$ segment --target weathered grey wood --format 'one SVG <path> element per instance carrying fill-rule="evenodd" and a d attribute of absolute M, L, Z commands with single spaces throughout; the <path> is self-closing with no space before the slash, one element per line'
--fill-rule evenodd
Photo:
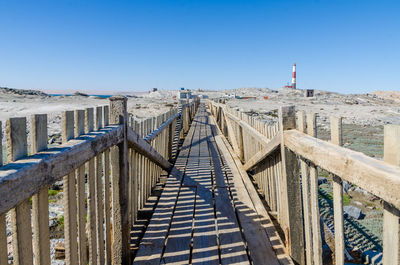
<path fill-rule="evenodd" d="M 104 220 L 105 226 L 105 264 L 109 265 L 112 263 L 111 254 L 111 223 L 110 216 L 111 218 L 110 211 L 110 189 L 111 185 L 110 180 L 110 154 L 109 149 L 108 149 L 104 151 L 104 214 L 105 222 Z"/>
<path fill-rule="evenodd" d="M 25 200 L 23 201 L 14 208 L 11 211 L 12 243 L 13 249 L 14 264 L 19 265 L 28 265 L 33 264 L 32 234 L 31 221 L 31 206 L 28 198 L 24 198 Z M 9 118 L 6 123 L 7 143 L 7 157 L 9 162 L 19 159 L 27 155 L 26 118 Z M 0 198 L 14 197 L 5 195 Z"/>
<path fill-rule="evenodd" d="M 311 215 L 311 210 L 310 187 L 310 183 L 309 168 L 306 162 L 301 158 L 300 162 L 302 181 L 303 208 L 304 222 L 305 243 L 306 253 L 306 264 L 312 264 L 313 257 L 312 238 Z M 305 133 L 307 129 L 305 111 L 299 111 L 297 117 L 298 130 Z"/>
<path fill-rule="evenodd" d="M 119 144 L 111 148 L 112 183 L 112 208 L 113 230 L 112 259 L 114 264 L 130 264 L 130 225 L 128 205 L 129 195 L 128 151 L 128 142 L 127 137 L 128 133 L 127 114 L 127 97 L 115 96 L 110 98 L 110 124 L 119 124 L 123 126 L 123 141 Z"/>
<path fill-rule="evenodd" d="M 105 254 L 104 247 L 105 249 L 104 239 L 105 241 L 104 234 L 104 228 L 103 230 L 104 221 L 103 195 L 103 154 L 100 154 L 95 157 L 96 172 L 95 181 L 95 185 L 96 199 L 95 197 L 96 212 L 97 246 L 97 264 L 104 264 L 105 260 Z"/>
<path fill-rule="evenodd" d="M 208 143 L 209 149 L 212 165 L 211 164 L 212 173 L 215 177 L 215 184 L 217 187 L 214 192 L 218 231 L 219 242 L 221 251 L 221 264 L 249 264 L 249 262 L 244 243 L 236 217 L 234 208 L 230 199 L 228 187 L 230 183 L 225 179 L 226 175 L 222 171 L 223 163 L 220 158 L 217 146 L 213 137 L 208 137 Z M 208 125 L 208 130 L 212 130 L 211 129 Z M 211 132 L 207 133 L 212 136 Z"/>
<path fill-rule="evenodd" d="M 157 164 L 159 166 L 168 171 L 173 166 L 160 154 L 148 143 L 144 140 L 134 131 L 130 128 L 128 126 L 127 131 L 127 137 L 129 144 L 129 146 L 133 148 L 139 153 L 145 156 L 153 162 Z"/>
<path fill-rule="evenodd" d="M 400 213 L 399 208 L 396 208 L 389 204 L 390 203 L 384 202 L 383 241 L 383 264 L 387 264 L 390 265 L 399 264 L 400 260 L 400 231 L 399 227 Z M 384 161 L 388 163 L 393 165 L 400 166 L 400 126 L 396 125 L 385 125 L 384 130 Z"/>
<path fill-rule="evenodd" d="M 262 147 L 262 149 L 258 152 L 244 164 L 243 169 L 247 171 L 251 169 L 266 158 L 268 156 L 280 147 L 281 137 L 280 135 L 277 135 L 271 139 L 266 146 Z"/>
<path fill-rule="evenodd" d="M 8 250 L 7 243 L 6 224 L 6 214 L 1 214 L 0 217 L 0 264 L 8 264 Z"/>
<path fill-rule="evenodd" d="M 252 127 L 247 123 L 241 120 L 232 114 L 231 113 L 227 113 L 228 117 L 232 120 L 236 122 L 244 129 L 255 139 L 259 142 L 264 146 L 268 144 L 268 142 L 267 140 L 262 134 Z"/>
<path fill-rule="evenodd" d="M 108 126 L 109 124 L 109 107 L 110 106 L 107 105 L 103 106 L 103 122 L 104 126 Z"/>
<path fill-rule="evenodd" d="M 103 108 L 100 106 L 98 106 L 97 108 L 96 106 L 95 123 L 95 129 L 98 130 L 103 127 Z"/>
<path fill-rule="evenodd" d="M 78 264 L 78 254 L 77 233 L 76 218 L 77 214 L 76 205 L 76 193 L 75 174 L 74 170 L 67 175 L 63 177 L 63 182 L 64 194 L 63 198 L 64 210 L 64 224 L 65 246 L 65 258 L 66 264 Z M 62 140 L 64 144 L 74 137 L 74 111 L 64 111 L 62 114 Z"/>
<path fill-rule="evenodd" d="M 97 240 L 96 217 L 96 211 L 95 198 L 96 194 L 95 189 L 95 159 L 93 156 L 86 165 L 87 179 L 88 192 L 87 197 L 87 212 L 88 234 L 89 256 L 89 264 L 97 264 Z"/>
<path fill-rule="evenodd" d="M 77 219 L 78 225 L 77 229 L 78 237 L 78 252 L 79 264 L 83 265 L 87 265 L 87 248 L 86 223 L 86 208 L 85 203 L 86 199 L 85 188 L 85 166 L 84 164 L 75 169 L 76 173 L 77 183 L 76 187 L 77 191 Z M 75 110 L 75 118 L 74 116 L 75 124 L 75 138 L 79 137 L 85 133 L 85 110 Z"/>
<path fill-rule="evenodd" d="M 224 138 L 218 133 L 214 133 L 215 140 L 218 147 L 226 161 L 232 175 L 232 185 L 236 188 L 232 191 L 236 209 L 247 242 L 251 258 L 254 264 L 293 264 L 285 253 L 283 244 L 274 228 L 271 220 L 246 172 L 242 170 L 240 161 L 231 148 L 229 144 L 226 143 Z"/>
<path fill-rule="evenodd" d="M 192 140 L 196 125 L 192 125 L 187 136 L 184 141 L 181 152 L 180 152 L 175 164 L 171 171 L 167 182 L 162 193 L 149 225 L 143 238 L 141 244 L 134 260 L 134 264 L 159 264 L 162 257 L 162 253 L 171 220 L 181 187 L 180 186 L 191 147 Z"/>
<path fill-rule="evenodd" d="M 295 154 L 286 148 L 285 147 L 285 140 L 283 136 L 283 131 L 296 128 L 296 119 L 294 106 L 282 107 L 279 110 L 279 121 L 281 141 L 282 178 L 282 208 L 283 212 L 281 214 L 283 222 L 281 224 L 285 234 L 286 246 L 290 255 L 298 264 L 305 264 L 305 259 L 304 255 L 305 251 L 304 246 L 303 219 L 302 212 L 300 184 L 298 160 Z"/>
<path fill-rule="evenodd" d="M 340 178 L 336 176 L 333 176 L 333 183 L 332 181 L 333 189 L 333 196 L 334 216 L 335 246 L 334 250 L 335 256 L 335 261 L 337 265 L 344 265 L 345 254 L 344 253 L 345 246 L 344 243 L 344 235 L 343 212 L 343 191 L 342 182 Z M 342 144 L 342 117 L 330 117 L 331 141 L 334 144 L 341 146 Z"/>
<path fill-rule="evenodd" d="M 8 251 L 7 244 L 6 223 L 6 214 L 4 213 L 5 214 L 0 214 L 0 264 L 7 264 L 8 262 Z M 3 139 L 2 130 L 2 123 L 0 120 L 0 166 L 4 165 L 3 164 L 3 154 L 2 137 Z"/>
<path fill-rule="evenodd" d="M 318 176 L 317 169 L 315 165 L 309 165 L 310 181 L 310 188 L 311 210 L 311 217 L 313 249 L 313 263 L 317 265 L 322 264 L 322 244 L 320 226 L 319 204 L 318 201 Z M 316 123 L 316 113 L 307 113 L 306 119 L 307 121 L 307 132 L 311 137 L 316 137 L 317 128 Z"/>
<path fill-rule="evenodd" d="M 94 109 L 92 108 L 86 108 L 85 111 L 85 133 L 88 133 L 93 131 L 94 129 Z"/>
<path fill-rule="evenodd" d="M 224 111 L 224 116 L 227 127 L 229 139 L 232 145 L 233 149 L 236 153 L 238 155 L 240 155 L 240 150 L 239 145 L 237 142 L 236 137 L 232 124 L 230 120 L 227 116 L 227 110 L 225 106 Z"/>
<path fill-rule="evenodd" d="M 83 110 L 75 110 L 74 115 L 75 124 L 74 129 L 74 134 L 75 138 L 76 138 L 85 133 L 85 111 Z"/>
<path fill-rule="evenodd" d="M 176 119 L 181 115 L 178 113 L 177 113 L 162 124 L 155 130 L 150 134 L 145 137 L 144 140 L 148 142 L 150 142 L 156 138 L 157 136 L 163 132 L 165 128 L 166 128 Z"/>
<path fill-rule="evenodd" d="M 33 228 L 34 232 L 33 237 L 33 248 L 35 264 L 39 264 L 50 265 L 50 246 L 49 229 L 48 192 L 48 188 L 44 188 L 32 197 L 32 212 Z M 47 149 L 47 139 L 48 135 L 47 130 L 47 115 L 43 114 L 36 114 L 31 116 L 31 153 L 34 154 L 40 151 Z"/>
<path fill-rule="evenodd" d="M 0 196 L 5 199 L 0 200 L 0 214 L 5 212 L 24 200 L 36 193 L 41 189 L 53 183 L 61 177 L 66 175 L 92 157 L 102 152 L 109 147 L 119 143 L 122 139 L 122 127 L 118 126 L 109 126 L 101 131 L 80 137 L 80 139 L 71 140 L 67 143 L 41 152 L 31 157 L 20 159 L 4 166 L 0 172 Z M 7 196 L 9 190 L 13 190 L 16 196 Z"/>
<path fill-rule="evenodd" d="M 284 131 L 285 145 L 294 152 L 312 162 L 319 167 L 338 176 L 342 179 L 354 184 L 367 191 L 381 198 L 385 201 L 391 204 L 400 209 L 400 199 L 398 189 L 400 182 L 399 176 L 400 174 L 400 167 L 391 165 L 382 161 L 369 157 L 359 152 L 347 149 L 304 134 L 296 130 Z M 373 185 L 378 182 L 381 185 Z"/>

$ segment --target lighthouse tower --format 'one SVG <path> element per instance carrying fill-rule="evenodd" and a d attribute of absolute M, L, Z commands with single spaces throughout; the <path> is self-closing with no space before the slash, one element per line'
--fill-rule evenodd
<path fill-rule="evenodd" d="M 292 81 L 292 88 L 295 89 L 296 89 L 296 63 L 294 63 L 293 66 Z"/>

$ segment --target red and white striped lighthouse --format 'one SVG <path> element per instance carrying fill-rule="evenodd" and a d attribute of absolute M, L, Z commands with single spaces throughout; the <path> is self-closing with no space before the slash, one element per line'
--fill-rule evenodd
<path fill-rule="evenodd" d="M 293 66 L 292 82 L 292 88 L 295 89 L 296 89 L 296 63 L 294 63 Z"/>

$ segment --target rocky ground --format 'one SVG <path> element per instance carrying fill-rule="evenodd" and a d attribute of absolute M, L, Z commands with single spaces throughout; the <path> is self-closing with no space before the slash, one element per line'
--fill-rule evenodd
<path fill-rule="evenodd" d="M 367 155 L 381 159 L 383 147 L 383 125 L 388 124 L 400 124 L 400 92 L 376 92 L 368 94 L 347 95 L 323 91 L 315 91 L 315 96 L 311 98 L 303 97 L 303 91 L 287 89 L 275 90 L 260 88 L 239 88 L 241 89 L 218 91 L 193 91 L 204 98 L 225 98 L 229 106 L 267 120 L 276 121 L 276 109 L 285 105 L 295 105 L 297 110 L 301 110 L 318 113 L 318 138 L 329 140 L 329 117 L 333 115 L 344 117 L 343 131 L 344 147 L 363 152 Z M 0 120 L 3 124 L 2 129 L 4 136 L 6 119 L 10 117 L 27 117 L 28 123 L 30 114 L 47 113 L 48 117 L 49 143 L 56 144 L 60 143 L 61 123 L 61 112 L 65 110 L 72 110 L 109 104 L 109 99 L 77 93 L 71 96 L 51 96 L 42 92 L 31 90 L 20 90 L 4 88 L 0 88 Z M 346 217 L 346 246 L 351 250 L 358 249 L 362 251 L 376 250 L 381 252 L 382 212 L 379 201 L 356 187 L 351 187 L 345 196 L 347 196 L 346 204 L 360 208 L 363 214 L 363 219 L 355 219 L 351 217 Z M 148 93 L 125 93 L 128 97 L 128 111 L 138 119 L 155 116 L 177 106 L 178 102 L 176 98 L 178 91 L 159 91 Z M 62 202 L 62 184 L 58 183 L 49 189 L 49 213 L 52 236 L 52 246 L 62 243 L 63 209 Z M 321 216 L 329 226 L 332 222 L 331 188 L 329 176 L 320 173 L 321 178 L 327 177 L 325 182 L 320 185 L 320 196 Z M 7 236 L 11 243 L 11 232 L 8 219 Z M 251 97 L 247 99 L 231 98 L 232 94 L 238 97 Z M 62 260 L 54 264 L 63 264 Z M 3 147 L 6 140 L 3 136 Z"/>

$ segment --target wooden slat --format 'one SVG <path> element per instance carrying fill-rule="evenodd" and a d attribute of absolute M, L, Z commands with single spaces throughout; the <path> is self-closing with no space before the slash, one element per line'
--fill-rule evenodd
<path fill-rule="evenodd" d="M 194 154 L 198 160 L 198 171 L 197 175 L 186 176 L 183 182 L 187 182 L 190 186 L 191 182 L 197 186 L 193 233 L 193 240 L 192 263 L 195 264 L 219 264 L 219 255 L 217 237 L 217 232 L 215 224 L 214 213 L 213 196 L 212 189 L 213 181 L 211 177 L 211 164 L 208 147 L 207 138 L 208 137 L 206 127 L 209 125 L 206 125 L 208 121 L 206 115 L 205 108 L 200 108 L 198 116 L 200 124 L 199 131 L 199 142 L 194 144 L 200 149 L 198 155 Z"/>
<path fill-rule="evenodd" d="M 0 214 L 0 264 L 7 264 L 8 262 L 8 251 L 7 244 L 6 223 L 6 214 L 4 213 L 5 214 Z M 0 120 L 0 166 L 4 165 L 3 164 L 3 154 L 2 137 L 3 139 L 2 130 L 2 123 Z"/>
<path fill-rule="evenodd" d="M 385 202 L 384 204 L 383 229 L 383 264 L 390 265 L 399 264 L 400 260 L 400 234 L 399 236 L 400 231 L 399 227 L 400 213 L 399 208 L 396 208 L 389 204 Z M 385 125 L 384 130 L 384 161 L 388 163 L 393 165 L 400 166 L 400 126 L 392 125 Z"/>
<path fill-rule="evenodd" d="M 11 210 L 12 243 L 13 249 L 14 264 L 19 265 L 28 265 L 33 264 L 32 236 L 31 219 L 31 208 L 29 199 L 25 198 L 26 199 Z M 14 161 L 27 155 L 27 151 L 26 118 L 9 118 L 6 123 L 7 141 L 7 155 L 8 161 Z M 2 196 L 2 198 L 6 198 L 6 196 Z M 15 197 L 13 196 L 7 196 L 8 197 Z M 16 195 L 15 191 L 13 191 Z"/>
<path fill-rule="evenodd" d="M 229 118 L 237 123 L 244 129 L 255 139 L 263 145 L 267 145 L 268 143 L 267 139 L 260 133 L 255 129 L 248 124 L 248 123 L 241 120 L 233 115 L 234 114 L 227 113 L 227 114 Z"/>
<path fill-rule="evenodd" d="M 105 260 L 104 227 L 103 189 L 103 152 L 95 157 L 95 164 L 96 168 L 95 179 L 95 195 L 96 217 L 96 224 L 97 244 L 96 242 L 97 248 L 97 264 L 104 264 Z M 95 122 L 95 129 L 100 130 L 103 126 L 103 108 L 99 106 L 100 107 L 96 107 Z"/>
<path fill-rule="evenodd" d="M 129 179 L 128 150 L 127 129 L 131 129 L 127 123 L 128 118 L 127 109 L 127 97 L 115 96 L 110 98 L 110 124 L 122 124 L 125 132 L 123 141 L 119 144 L 111 148 L 112 183 L 112 214 L 113 226 L 112 230 L 113 234 L 112 255 L 113 264 L 130 264 L 130 223 L 128 203 L 129 197 Z"/>
<path fill-rule="evenodd" d="M 90 158 L 102 152 L 106 149 L 118 143 L 122 140 L 122 127 L 118 126 L 110 126 L 100 131 L 83 136 L 78 139 L 70 140 L 68 143 L 39 152 L 33 156 L 17 160 L 19 161 L 12 162 L 2 167 L 0 173 L 0 196 L 5 199 L 0 200 L 0 213 L 3 213 L 34 194 L 43 188 L 53 183 L 61 177 L 66 175 L 70 172 L 84 163 Z M 16 196 L 7 196 L 9 190 L 13 190 Z"/>
<path fill-rule="evenodd" d="M 177 113 L 162 124 L 155 130 L 150 134 L 145 137 L 144 138 L 145 141 L 150 142 L 156 138 L 157 136 L 163 132 L 165 128 L 166 128 L 176 119 L 181 115 L 178 113 Z"/>
<path fill-rule="evenodd" d="M 139 153 L 145 156 L 153 162 L 157 164 L 159 166 L 168 171 L 173 166 L 160 154 L 148 143 L 144 140 L 134 131 L 129 127 L 127 129 L 127 138 L 129 142 L 129 146 L 133 148 Z"/>
<path fill-rule="evenodd" d="M 77 227 L 76 220 L 77 212 L 75 176 L 75 169 L 67 175 L 63 177 L 63 184 L 64 194 L 63 198 L 64 210 L 64 219 L 65 253 L 65 258 L 66 264 L 78 264 L 78 254 L 77 231 Z M 74 111 L 64 111 L 62 114 L 62 141 L 64 144 L 70 140 L 74 138 Z"/>
<path fill-rule="evenodd" d="M 77 217 L 78 225 L 78 250 L 79 264 L 83 265 L 87 265 L 87 247 L 86 224 L 86 208 L 85 203 L 86 199 L 85 188 L 85 165 L 81 165 L 80 167 L 76 169 L 77 187 L 77 211 L 78 219 Z M 85 133 L 85 110 L 75 110 L 75 139 Z"/>
<path fill-rule="evenodd" d="M 262 147 L 260 151 L 258 152 L 244 164 L 243 169 L 247 171 L 251 169 L 255 166 L 262 161 L 273 152 L 278 149 L 280 145 L 281 137 L 280 135 L 277 135 L 270 140 L 266 146 Z"/>
<path fill-rule="evenodd" d="M 296 130 L 284 131 L 285 145 L 299 155 L 311 161 L 319 167 L 338 176 L 342 179 L 354 184 L 367 191 L 381 198 L 385 201 L 392 204 L 397 208 L 400 208 L 400 198 L 398 188 L 400 185 L 400 167 L 391 165 L 387 163 L 367 156 L 361 153 L 341 147 L 331 143 L 326 142 L 304 134 Z M 373 183 L 380 183 L 380 185 L 376 185 Z"/>
<path fill-rule="evenodd" d="M 97 264 L 97 240 L 96 217 L 96 212 L 95 195 L 96 197 L 95 188 L 95 179 L 96 175 L 95 168 L 95 158 L 91 158 L 87 164 L 87 184 L 88 188 L 87 201 L 87 223 L 89 224 L 88 229 L 89 256 L 89 264 Z"/>
<path fill-rule="evenodd" d="M 336 176 L 333 176 L 333 183 L 332 181 L 333 189 L 333 196 L 334 218 L 335 252 L 335 259 L 336 265 L 344 265 L 345 255 L 344 234 L 343 211 L 343 191 L 342 182 L 340 178 Z M 330 117 L 331 141 L 334 144 L 341 146 L 342 144 L 342 117 Z"/>
<path fill-rule="evenodd" d="M 294 106 L 290 106 L 288 107 L 281 107 L 279 110 L 279 125 L 281 141 L 281 156 L 282 166 L 281 193 L 282 191 L 281 224 L 282 228 L 285 234 L 286 246 L 291 257 L 299 264 L 303 264 L 305 259 L 304 255 L 305 251 L 304 247 L 303 219 L 302 212 L 301 197 L 300 184 L 298 160 L 295 154 L 286 148 L 285 147 L 285 140 L 283 137 L 283 131 L 296 128 L 296 119 Z"/>
<path fill-rule="evenodd" d="M 247 174 L 241 167 L 241 163 L 238 157 L 234 153 L 230 146 L 222 136 L 218 133 L 216 127 L 214 135 L 216 143 L 230 170 L 232 175 L 232 183 L 234 186 L 232 193 L 234 197 L 234 202 L 236 209 L 248 246 L 252 261 L 256 264 L 293 264 L 291 260 L 285 252 L 285 248 L 278 235 L 267 212 Z M 212 117 L 211 119 L 212 124 L 215 124 Z"/>
<path fill-rule="evenodd" d="M 208 144 L 212 165 L 212 170 L 217 188 L 215 190 L 215 204 L 220 248 L 221 256 L 221 264 L 249 264 L 249 262 L 244 241 L 242 237 L 240 229 L 230 197 L 228 188 L 230 184 L 226 179 L 225 173 L 221 171 L 223 167 L 219 152 L 213 137 L 208 137 Z M 212 136 L 211 131 L 208 135 Z"/>
<path fill-rule="evenodd" d="M 134 264 L 159 264 L 163 253 L 163 248 L 167 237 L 171 219 L 173 216 L 174 210 L 180 190 L 180 186 L 189 154 L 196 125 L 192 125 L 187 136 L 184 141 L 181 151 L 177 159 L 174 167 L 173 167 L 158 203 L 146 232 L 142 240 L 134 261 Z"/>
<path fill-rule="evenodd" d="M 48 188 L 44 188 L 32 197 L 32 214 L 34 234 L 33 237 L 33 247 L 35 264 L 39 264 L 50 265 L 50 254 L 49 221 Z M 47 130 L 47 115 L 43 114 L 36 114 L 31 116 L 31 153 L 34 154 L 40 151 L 47 149 L 47 139 L 48 135 Z"/>
<path fill-rule="evenodd" d="M 111 256 L 111 233 L 110 206 L 111 206 L 110 201 L 110 189 L 111 185 L 110 180 L 110 154 L 109 150 L 105 150 L 104 153 L 104 202 L 105 234 L 105 264 L 109 265 L 112 263 Z"/>
<path fill-rule="evenodd" d="M 309 165 L 310 183 L 310 188 L 311 210 L 311 217 L 313 254 L 313 263 L 317 265 L 322 265 L 322 246 L 320 226 L 320 222 L 319 205 L 318 196 L 319 192 L 317 167 L 314 165 Z M 314 137 L 318 136 L 316 134 L 317 130 L 316 123 L 316 113 L 307 113 L 306 119 L 307 121 L 307 132 L 310 136 Z"/>
<path fill-rule="evenodd" d="M 311 210 L 310 187 L 310 183 L 309 168 L 306 162 L 301 158 L 300 163 L 302 182 L 303 210 L 304 220 L 304 224 L 306 259 L 306 264 L 312 264 L 313 256 L 312 238 L 311 215 Z M 298 130 L 305 133 L 307 129 L 305 111 L 299 111 L 297 116 Z"/>

